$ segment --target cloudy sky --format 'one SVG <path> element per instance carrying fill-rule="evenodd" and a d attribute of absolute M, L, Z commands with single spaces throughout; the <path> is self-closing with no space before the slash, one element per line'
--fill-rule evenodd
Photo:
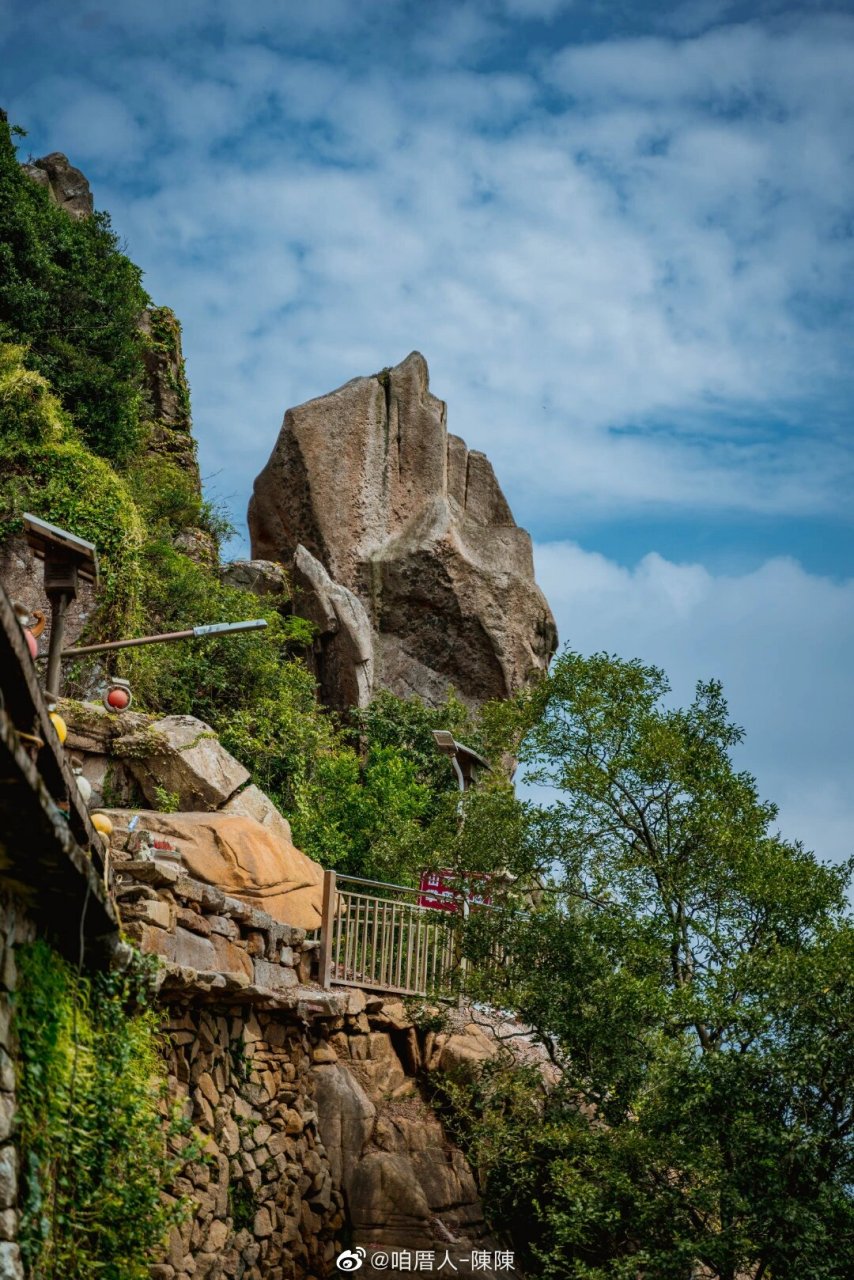
<path fill-rule="evenodd" d="M 252 480 L 270 452 L 285 408 L 422 350 L 454 431 L 491 455 L 517 517 L 535 535 L 539 575 L 566 641 L 585 652 L 601 648 L 663 664 L 681 700 L 699 677 L 720 676 L 748 737 L 740 758 L 780 806 L 783 830 L 830 858 L 854 853 L 854 604 L 852 466 L 854 255 L 854 9 L 851 3 L 706 0 L 258 0 L 111 0 L 111 4 L 0 0 L 4 106 L 29 133 L 25 151 L 63 150 L 85 171 L 156 298 L 181 316 L 204 474 L 241 525 Z"/>

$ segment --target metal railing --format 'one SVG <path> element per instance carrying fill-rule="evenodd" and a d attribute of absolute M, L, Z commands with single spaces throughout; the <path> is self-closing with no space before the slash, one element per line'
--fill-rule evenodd
<path fill-rule="evenodd" d="M 346 985 L 392 993 L 427 997 L 452 994 L 459 967 L 459 915 L 419 905 L 420 890 L 324 872 L 319 979 L 324 987 Z"/>

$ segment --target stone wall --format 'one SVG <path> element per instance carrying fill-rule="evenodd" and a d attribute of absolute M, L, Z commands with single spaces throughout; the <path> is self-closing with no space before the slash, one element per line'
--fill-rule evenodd
<path fill-rule="evenodd" d="M 334 1007 L 319 989 L 303 989 L 300 984 L 308 981 L 316 943 L 307 943 L 305 930 L 277 922 L 269 915 L 211 885 L 193 879 L 170 861 L 124 858 L 115 862 L 116 894 L 126 935 L 145 952 L 161 957 L 161 993 L 180 992 L 199 1002 L 209 998 L 233 997 L 246 1004 L 292 1010 L 301 1016 L 309 1011 L 320 1015 Z M 311 1009 L 300 1004 L 308 998 Z"/>
<path fill-rule="evenodd" d="M 315 944 L 307 943 L 304 930 L 277 923 L 270 916 L 184 874 L 180 868 L 161 860 L 125 860 L 116 864 L 117 896 L 126 934 L 145 951 L 161 958 L 160 987 L 172 1098 L 186 1120 L 191 1121 L 202 1150 L 171 1190 L 192 1204 L 192 1213 L 171 1235 L 164 1258 L 151 1270 L 152 1280 L 262 1280 L 316 1280 L 330 1273 L 344 1223 L 343 1194 L 334 1182 L 318 1126 L 311 1065 L 319 1024 L 339 1014 L 342 1003 L 309 982 Z M 185 1140 L 174 1138 L 177 1152 Z"/>
<path fill-rule="evenodd" d="M 328 1275 L 340 1242 L 344 1220 L 342 1192 L 335 1187 L 318 1126 L 311 1072 L 312 1047 L 304 1026 L 295 1018 L 243 1006 L 200 1008 L 185 1002 L 171 1005 L 168 1011 L 169 1070 L 172 1096 L 202 1138 L 203 1155 L 188 1166 L 171 1191 L 194 1201 L 195 1209 L 180 1228 L 173 1229 L 163 1261 L 151 1269 L 152 1280 L 217 1280 L 224 1276 L 250 1280 L 300 1280 Z"/>
<path fill-rule="evenodd" d="M 162 960 L 160 998 L 167 1014 L 169 1068 L 173 1098 L 201 1137 L 205 1157 L 191 1164 L 172 1190 L 197 1205 L 181 1229 L 174 1231 L 165 1256 L 152 1270 L 152 1280 L 317 1280 L 337 1274 L 334 1261 L 346 1242 L 371 1254 L 423 1250 L 442 1258 L 447 1251 L 461 1275 L 470 1274 L 473 1253 L 494 1250 L 473 1174 L 462 1152 L 451 1143 L 426 1098 L 432 1073 L 471 1068 L 495 1054 L 496 1042 L 454 1010 L 416 1025 L 400 1000 L 355 989 L 322 990 L 314 981 L 316 941 L 158 859 L 117 863 L 117 896 L 127 936 Z"/>

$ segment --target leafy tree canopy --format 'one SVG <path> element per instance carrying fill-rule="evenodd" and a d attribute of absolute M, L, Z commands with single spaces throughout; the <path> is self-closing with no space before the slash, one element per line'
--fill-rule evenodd
<path fill-rule="evenodd" d="M 772 830 L 777 810 L 759 798 L 754 778 L 735 767 L 731 754 L 743 735 L 730 719 L 719 683 L 700 684 L 690 707 L 672 708 L 662 672 L 637 662 L 565 652 L 523 710 L 523 753 L 535 781 L 556 788 L 556 805 L 528 828 L 527 867 L 547 888 L 540 908 L 475 914 L 468 943 L 483 996 L 517 1009 L 562 1067 L 563 1087 L 539 1104 L 537 1132 L 515 1180 L 495 1142 L 489 1172 L 501 1212 L 527 1222 L 527 1250 L 547 1276 L 600 1278 L 642 1275 L 683 1280 L 699 1274 L 725 1279 L 838 1280 L 851 1273 L 854 1110 L 854 933 L 844 900 L 851 867 L 828 867 Z M 507 1124 L 509 1154 L 523 1110 L 502 1100 L 498 1109 Z M 533 1235 L 523 1205 L 534 1169 L 539 1180 Z M 504 964 L 488 963 L 500 939 Z M 478 1124 L 496 1121 L 485 1103 Z"/>

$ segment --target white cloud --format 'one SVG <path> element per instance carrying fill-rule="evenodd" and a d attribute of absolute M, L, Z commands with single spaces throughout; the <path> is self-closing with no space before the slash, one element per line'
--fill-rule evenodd
<path fill-rule="evenodd" d="M 771 559 L 752 572 L 737 575 L 713 574 L 700 564 L 676 564 L 652 552 L 630 570 L 570 542 L 540 544 L 536 549 L 537 577 L 555 612 L 562 641 L 585 653 L 604 650 L 654 663 L 668 672 L 678 702 L 689 702 L 697 679 L 722 679 L 733 719 L 746 729 L 746 739 L 738 753 L 739 764 L 757 775 L 762 795 L 780 804 L 780 826 L 786 836 L 800 839 L 822 857 L 838 860 L 854 854 L 854 805 L 851 792 L 854 728 L 850 712 L 854 696 L 854 578 L 841 582 L 809 574 L 793 559 Z"/>
<path fill-rule="evenodd" d="M 713 509 L 798 515 L 839 512 L 848 500 L 851 452 L 823 407 L 803 418 L 803 403 L 851 378 L 839 312 L 850 305 L 854 258 L 842 215 L 854 193 L 846 140 L 854 90 L 841 71 L 853 62 L 854 26 L 843 23 L 772 33 L 753 27 L 728 28 L 688 42 L 647 39 L 571 48 L 549 64 L 549 72 L 577 101 L 544 114 L 535 78 L 522 72 L 480 73 L 453 67 L 395 71 L 393 49 L 377 62 L 340 64 L 277 51 L 256 38 L 185 56 L 124 55 L 103 68 L 99 130 L 85 128 L 94 89 L 84 81 L 36 82 L 15 112 L 50 122 L 51 138 L 95 173 L 98 202 L 109 206 L 158 299 L 171 302 L 183 319 L 206 469 L 233 462 L 240 508 L 287 405 L 422 348 L 432 365 L 435 390 L 448 399 L 454 428 L 490 452 L 515 497 L 553 513 L 569 502 L 577 513 Z M 708 104 L 740 96 L 775 107 L 727 115 Z M 784 430 L 759 427 L 770 413 Z M 156 190 L 139 193 L 142 173 Z M 76 101 L 77 117 L 58 110 Z"/>

